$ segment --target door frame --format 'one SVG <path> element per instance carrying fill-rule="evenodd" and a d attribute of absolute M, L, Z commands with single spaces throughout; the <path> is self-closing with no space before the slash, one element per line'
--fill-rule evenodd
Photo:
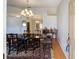
<path fill-rule="evenodd" d="M 69 10 L 68 9 L 69 13 L 69 29 L 70 41 L 70 59 L 75 59 L 75 0 L 69 0 L 68 4 Z"/>

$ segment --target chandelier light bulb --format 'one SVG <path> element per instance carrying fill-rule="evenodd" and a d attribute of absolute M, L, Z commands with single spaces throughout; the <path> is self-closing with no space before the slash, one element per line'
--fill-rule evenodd
<path fill-rule="evenodd" d="M 33 14 L 32 10 L 28 11 L 30 12 L 30 16 L 33 16 Z"/>
<path fill-rule="evenodd" d="M 28 16 L 29 14 L 29 12 L 25 12 L 27 13 Z"/>
<path fill-rule="evenodd" d="M 24 15 L 25 16 L 26 16 L 25 12 Z"/>
<path fill-rule="evenodd" d="M 31 16 L 33 16 L 33 13 L 31 13 Z"/>
<path fill-rule="evenodd" d="M 25 9 L 26 12 L 29 10 Z"/>
<path fill-rule="evenodd" d="M 32 13 L 31 9 L 29 12 Z"/>
<path fill-rule="evenodd" d="M 21 15 L 24 15 L 24 10 L 22 10 L 21 13 Z"/>

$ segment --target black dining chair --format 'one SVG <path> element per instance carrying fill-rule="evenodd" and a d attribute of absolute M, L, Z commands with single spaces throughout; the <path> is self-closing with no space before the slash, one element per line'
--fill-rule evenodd
<path fill-rule="evenodd" d="M 18 41 L 17 34 L 9 33 L 11 34 L 7 34 L 7 45 L 8 49 L 8 53 L 9 55 L 11 51 L 16 51 L 18 54 Z"/>
<path fill-rule="evenodd" d="M 28 45 L 30 44 L 28 44 L 29 40 L 29 36 L 28 38 L 29 35 L 25 34 L 23 34 L 23 38 L 22 43 L 24 44 L 24 48 L 25 52 L 26 53 L 28 49 Z"/>
<path fill-rule="evenodd" d="M 35 48 L 39 48 L 40 46 L 40 36 L 38 35 L 37 34 L 34 38 L 34 46 Z"/>

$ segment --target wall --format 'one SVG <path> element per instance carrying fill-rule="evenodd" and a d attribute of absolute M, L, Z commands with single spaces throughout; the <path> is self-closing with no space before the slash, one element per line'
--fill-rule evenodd
<path fill-rule="evenodd" d="M 57 23 L 58 21 L 57 26 L 58 24 L 57 28 L 58 26 L 58 40 L 61 47 L 66 57 L 67 57 L 66 48 L 67 42 L 68 30 L 68 0 L 62 0 L 62 1 L 58 7 L 57 12 L 57 21 L 58 19 Z"/>
<path fill-rule="evenodd" d="M 13 16 L 7 16 L 7 20 L 6 23 L 7 21 L 6 25 L 7 23 L 6 28 L 6 32 L 9 33 L 23 33 L 23 31 L 27 28 L 22 26 L 22 21 L 25 20 L 26 20 L 26 18 L 22 18 Z"/>
<path fill-rule="evenodd" d="M 46 16 L 43 20 L 43 28 L 46 27 L 50 29 L 51 28 L 57 28 L 57 16 Z"/>

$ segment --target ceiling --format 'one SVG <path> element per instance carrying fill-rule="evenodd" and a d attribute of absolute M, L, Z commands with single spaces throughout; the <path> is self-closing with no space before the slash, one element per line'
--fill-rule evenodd
<path fill-rule="evenodd" d="M 33 14 L 43 15 L 44 14 L 45 16 L 45 13 L 52 14 L 56 14 L 56 9 L 59 4 L 60 4 L 61 0 L 29 0 L 29 6 L 30 4 L 32 11 L 35 13 Z M 27 7 L 27 0 L 7 0 L 7 7 L 8 5 L 7 10 L 7 14 L 10 15 L 14 16 L 19 15 L 20 15 L 20 13 L 23 9 Z"/>
<path fill-rule="evenodd" d="M 29 0 L 29 5 L 32 7 L 36 8 L 41 7 L 39 8 L 47 7 L 45 8 L 52 7 L 56 8 L 59 4 L 61 1 L 62 0 Z M 27 0 L 7 0 L 7 4 L 10 6 L 16 6 L 14 7 L 24 8 L 28 6 L 26 6 L 27 4 Z"/>

